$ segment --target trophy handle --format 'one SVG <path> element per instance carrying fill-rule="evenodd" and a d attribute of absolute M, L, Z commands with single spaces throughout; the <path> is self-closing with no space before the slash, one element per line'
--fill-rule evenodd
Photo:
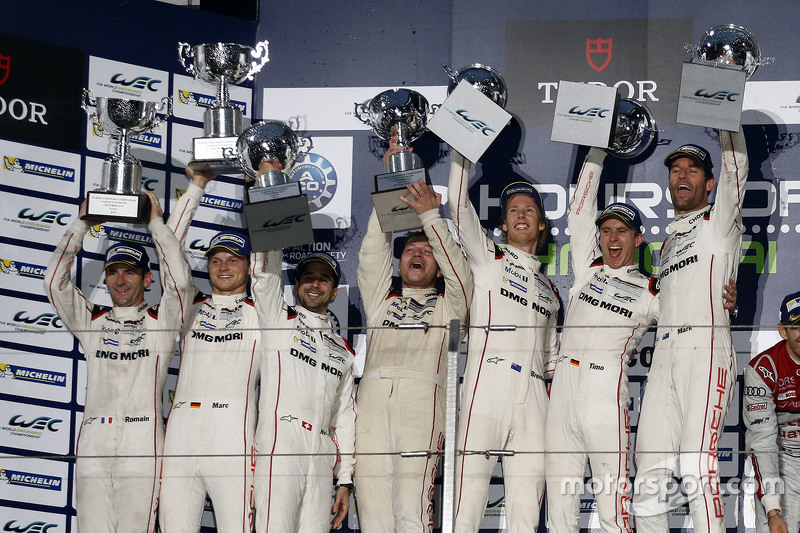
<path fill-rule="evenodd" d="M 157 104 L 155 109 L 157 114 L 160 113 L 164 116 L 158 116 L 154 122 L 149 129 L 153 129 L 159 126 L 169 118 L 173 113 L 173 102 L 171 96 L 166 96 Z"/>
<path fill-rule="evenodd" d="M 368 110 L 368 106 L 371 100 L 360 103 L 354 103 L 355 109 L 355 117 L 361 122 L 366 125 L 370 125 L 369 115 Z"/>
<path fill-rule="evenodd" d="M 430 107 L 429 111 L 429 115 L 432 116 L 441 108 L 442 104 L 431 104 Z"/>
<path fill-rule="evenodd" d="M 251 68 L 246 77 L 249 81 L 254 79 L 254 75 L 258 73 L 269 60 L 268 47 L 269 44 L 267 39 L 256 44 L 255 48 L 251 52 L 251 56 L 256 59 L 261 59 L 260 63 L 254 60 L 251 64 Z"/>
<path fill-rule="evenodd" d="M 82 90 L 81 107 L 88 116 L 89 120 L 96 123 L 98 122 L 96 108 L 97 100 L 92 91 L 85 88 Z M 89 107 L 95 108 L 94 110 L 90 110 Z"/>
<path fill-rule="evenodd" d="M 309 137 L 298 137 L 299 146 L 297 159 L 301 159 L 305 157 L 313 148 L 313 140 Z"/>
<path fill-rule="evenodd" d="M 178 58 L 180 63 L 188 73 L 197 78 L 197 72 L 193 62 L 189 64 L 186 63 L 185 59 L 193 58 L 194 53 L 191 47 L 188 43 L 183 42 L 179 42 L 178 47 Z"/>
<path fill-rule="evenodd" d="M 256 175 L 249 173 L 247 167 L 243 165 L 235 147 L 227 146 L 222 149 L 222 156 L 225 161 L 231 166 L 244 172 L 244 173 L 254 179 Z"/>
<path fill-rule="evenodd" d="M 457 81 L 457 72 L 452 69 L 446 65 L 443 65 L 443 68 L 447 75 L 451 80 L 454 83 L 458 82 Z"/>

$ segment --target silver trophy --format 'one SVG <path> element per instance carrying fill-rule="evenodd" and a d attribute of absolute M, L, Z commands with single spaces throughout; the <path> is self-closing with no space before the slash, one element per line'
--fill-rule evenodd
<path fill-rule="evenodd" d="M 375 176 L 375 189 L 372 198 L 379 221 L 384 232 L 403 230 L 422 226 L 421 222 L 415 211 L 401 200 L 402 193 L 407 192 L 407 185 L 421 180 L 428 182 L 421 158 L 409 150 L 410 144 L 425 132 L 430 109 L 427 99 L 420 93 L 411 89 L 395 88 L 380 93 L 366 103 L 356 105 L 356 117 L 370 126 L 377 135 L 385 141 L 390 141 L 393 136 L 398 138 L 397 145 L 404 149 L 390 155 L 384 165 L 386 173 Z"/>
<path fill-rule="evenodd" d="M 189 74 L 204 81 L 217 84 L 216 99 L 212 107 L 204 112 L 204 137 L 194 139 L 193 154 L 193 162 L 197 164 L 206 164 L 216 171 L 221 172 L 231 169 L 226 165 L 223 150 L 235 147 L 239 136 L 242 132 L 243 113 L 239 107 L 231 102 L 229 84 L 238 84 L 246 79 L 252 80 L 268 61 L 268 41 L 263 41 L 256 44 L 255 48 L 233 43 L 209 43 L 191 46 L 187 43 L 179 43 L 178 48 L 179 61 Z"/>
<path fill-rule="evenodd" d="M 376 95 L 370 102 L 357 105 L 356 114 L 361 121 L 371 126 L 373 130 L 381 139 L 388 141 L 394 136 L 398 137 L 398 146 L 408 148 L 412 142 L 425 133 L 429 109 L 428 100 L 419 92 L 408 89 L 391 89 Z M 419 156 L 406 150 L 391 155 L 386 164 L 386 170 L 390 173 L 402 172 L 422 168 L 422 162 Z"/>
<path fill-rule="evenodd" d="M 635 158 L 647 150 L 652 143 L 656 132 L 656 124 L 651 112 L 644 104 L 628 99 L 620 99 L 617 109 L 615 125 L 611 145 L 607 151 L 617 157 L 625 159 Z"/>
<path fill-rule="evenodd" d="M 172 113 L 172 97 L 165 97 L 159 102 L 103 97 L 95 97 L 91 90 L 84 89 L 81 105 L 91 121 L 108 133 L 119 135 L 114 153 L 104 160 L 102 172 L 101 190 L 87 192 L 87 214 L 84 219 L 97 222 L 112 221 L 135 223 L 146 222 L 149 217 L 149 201 L 141 186 L 142 170 L 141 162 L 130 153 L 130 136 L 153 129 L 163 123 Z"/>
<path fill-rule="evenodd" d="M 746 28 L 731 24 L 726 24 L 713 27 L 704 33 L 699 45 L 687 45 L 686 50 L 694 54 L 692 62 L 706 65 L 743 70 L 746 74 L 748 80 L 756 70 L 758 66 L 771 63 L 773 58 L 762 58 L 760 49 L 754 36 Z"/>
<path fill-rule="evenodd" d="M 753 35 L 743 27 L 731 24 L 716 26 L 706 31 L 698 46 L 686 44 L 685 49 L 693 55 L 691 61 L 683 63 L 676 122 L 730 131 L 738 131 L 740 127 L 746 79 L 751 77 L 759 65 L 767 64 L 773 61 L 769 58 L 762 58 L 760 49 Z"/>
<path fill-rule="evenodd" d="M 246 129 L 238 138 L 235 148 L 225 150 L 225 159 L 255 181 L 248 191 L 248 202 L 244 207 L 252 248 L 257 251 L 270 250 L 314 242 L 308 198 L 303 194 L 299 183 L 290 181 L 287 173 L 296 162 L 310 151 L 312 144 L 309 138 L 299 138 L 290 126 L 283 121 L 267 120 L 255 124 Z M 263 163 L 268 163 L 274 168 L 266 171 L 261 170 Z"/>
<path fill-rule="evenodd" d="M 500 107 L 505 108 L 507 100 L 507 88 L 506 83 L 502 75 L 492 68 L 478 63 L 474 63 L 455 71 L 445 65 L 444 69 L 450 79 L 448 87 L 448 96 L 462 80 L 466 80 L 482 93 L 489 98 Z"/>

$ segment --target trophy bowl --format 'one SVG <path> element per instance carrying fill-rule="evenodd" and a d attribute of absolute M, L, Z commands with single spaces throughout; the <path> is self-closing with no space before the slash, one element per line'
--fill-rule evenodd
<path fill-rule="evenodd" d="M 297 135 L 285 122 L 274 120 L 269 120 L 256 123 L 248 128 L 240 135 L 236 146 L 240 165 L 244 172 L 253 179 L 257 177 L 261 163 L 271 159 L 281 164 L 285 173 L 291 168 L 300 154 L 301 143 Z"/>
<path fill-rule="evenodd" d="M 375 96 L 367 105 L 367 112 L 370 124 L 377 135 L 387 142 L 394 135 L 399 136 L 401 144 L 411 143 L 418 138 L 425 132 L 429 107 L 427 99 L 421 93 L 408 89 L 397 88 L 385 91 Z"/>
<path fill-rule="evenodd" d="M 118 133 L 123 130 L 127 130 L 132 133 L 138 133 L 152 129 L 163 122 L 165 118 L 158 115 L 164 112 L 165 102 L 157 102 L 116 98 L 96 97 L 96 117 L 97 121 L 103 129 L 112 133 Z"/>
<path fill-rule="evenodd" d="M 656 131 L 656 124 L 651 112 L 645 105 L 628 99 L 620 99 L 613 141 L 608 152 L 617 157 L 625 159 L 635 158 L 648 149 L 652 142 Z"/>
<path fill-rule="evenodd" d="M 462 79 L 466 80 L 500 107 L 505 108 L 507 100 L 507 88 L 506 83 L 501 74 L 491 67 L 477 63 L 474 63 L 455 71 L 445 65 L 444 69 L 451 81 L 448 86 L 448 95 L 452 92 Z"/>
<path fill-rule="evenodd" d="M 746 78 L 750 78 L 762 61 L 760 49 L 755 38 L 748 30 L 743 27 L 731 24 L 716 26 L 706 31 L 695 51 L 696 57 L 702 61 L 731 64 L 742 68 L 746 74 Z"/>
<path fill-rule="evenodd" d="M 211 83 L 223 81 L 237 84 L 246 78 L 251 80 L 253 75 L 260 71 L 265 63 L 269 61 L 268 56 L 268 41 L 261 41 L 255 48 L 235 43 L 207 43 L 191 46 L 187 43 L 179 43 L 179 60 L 186 70 L 194 76 Z M 187 63 L 186 59 L 193 59 L 193 63 Z M 260 59 L 260 62 L 250 60 L 253 58 Z"/>

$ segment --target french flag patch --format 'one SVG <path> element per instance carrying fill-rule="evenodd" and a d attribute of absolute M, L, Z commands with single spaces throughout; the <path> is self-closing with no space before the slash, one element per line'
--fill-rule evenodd
<path fill-rule="evenodd" d="M 309 423 L 305 421 L 302 421 L 302 427 L 307 430 L 310 431 L 312 430 L 312 424 Z"/>
<path fill-rule="evenodd" d="M 101 420 L 101 424 L 111 424 L 113 420 L 113 418 L 111 417 L 101 417 L 100 420 Z"/>
<path fill-rule="evenodd" d="M 511 369 L 517 372 L 521 372 L 522 370 L 522 366 L 516 363 L 511 363 Z"/>

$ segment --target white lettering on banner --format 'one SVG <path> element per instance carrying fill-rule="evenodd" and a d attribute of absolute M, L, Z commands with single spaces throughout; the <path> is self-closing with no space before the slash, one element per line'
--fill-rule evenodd
<path fill-rule="evenodd" d="M 657 89 L 657 83 L 652 80 L 640 80 L 632 82 L 625 80 L 621 80 L 612 85 L 615 89 L 620 89 L 621 98 L 634 99 L 641 102 L 650 101 L 660 101 L 654 94 Z M 558 82 L 539 82 L 537 86 L 538 90 L 544 90 L 544 94 L 541 103 L 546 104 L 551 104 L 555 103 L 553 91 L 558 89 Z M 589 82 L 589 84 L 600 86 L 608 86 L 605 82 Z"/>
<path fill-rule="evenodd" d="M 654 183 L 619 183 L 605 185 L 603 190 L 604 194 L 602 201 L 605 205 L 612 202 L 627 202 L 639 209 L 643 219 L 655 220 L 663 218 L 665 224 L 672 218 L 673 213 L 667 188 Z M 800 181 L 790 181 L 782 180 L 777 188 L 773 182 L 748 182 L 746 187 L 748 202 L 757 204 L 742 209 L 743 218 L 768 216 L 774 214 L 778 205 L 780 217 L 789 217 L 789 204 L 800 204 Z M 551 209 L 546 209 L 546 215 L 551 220 L 558 220 L 566 216 L 567 200 L 574 191 L 574 184 L 567 187 L 558 184 L 546 183 L 536 185 L 543 197 L 545 204 Z M 489 208 L 500 207 L 499 198 L 490 196 L 488 185 L 480 184 L 479 189 L 479 202 L 476 206 L 480 220 L 489 220 Z M 659 215 L 654 209 L 664 204 L 667 208 L 665 215 Z M 553 196 L 555 196 L 555 208 L 553 209 Z"/>
<path fill-rule="evenodd" d="M 17 98 L 11 100 L 7 103 L 4 98 L 0 95 L 0 117 L 7 112 L 14 119 L 19 121 L 27 119 L 30 122 L 39 122 L 45 125 L 49 124 L 44 120 L 44 116 L 47 112 L 47 108 L 42 104 L 31 102 L 26 102 Z"/>

